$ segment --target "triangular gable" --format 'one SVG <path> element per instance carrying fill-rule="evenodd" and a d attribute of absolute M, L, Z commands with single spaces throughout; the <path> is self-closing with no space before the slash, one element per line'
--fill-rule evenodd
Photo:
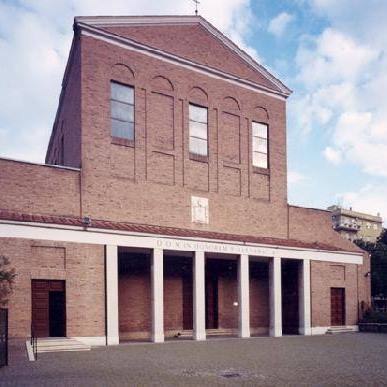
<path fill-rule="evenodd" d="M 76 18 L 76 22 L 80 22 L 138 42 L 161 50 L 196 63 L 210 67 L 262 86 L 274 92 L 286 96 L 290 95 L 291 91 L 263 67 L 254 60 L 203 18 L 196 16 L 182 16 L 170 17 L 160 16 L 138 17 L 84 17 Z"/>

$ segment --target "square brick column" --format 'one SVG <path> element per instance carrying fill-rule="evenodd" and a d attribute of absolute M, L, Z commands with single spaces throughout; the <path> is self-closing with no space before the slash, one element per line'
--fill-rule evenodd
<path fill-rule="evenodd" d="M 106 335 L 107 333 L 106 342 L 107 345 L 114 345 L 119 344 L 119 325 L 118 302 L 118 247 L 113 245 L 106 245 L 105 249 L 105 269 L 106 291 Z"/>
<path fill-rule="evenodd" d="M 269 284 L 270 288 L 269 292 L 270 302 L 270 336 L 277 337 L 282 336 L 282 292 L 281 269 L 281 258 L 275 255 L 271 260 L 269 264 Z"/>
<path fill-rule="evenodd" d="M 156 343 L 164 341 L 164 311 L 163 300 L 164 296 L 163 291 L 163 249 L 154 249 L 152 254 L 151 271 L 151 289 L 152 311 L 152 341 Z"/>
<path fill-rule="evenodd" d="M 245 254 L 239 255 L 238 264 L 238 290 L 239 312 L 239 337 L 243 338 L 250 337 L 250 310 L 249 287 L 249 256 Z"/>
<path fill-rule="evenodd" d="M 195 251 L 193 261 L 193 336 L 194 340 L 206 340 L 205 319 L 205 253 L 201 251 Z"/>
<path fill-rule="evenodd" d="M 300 262 L 299 269 L 299 333 L 303 335 L 311 335 L 311 293 L 310 270 L 310 260 L 305 259 Z"/>

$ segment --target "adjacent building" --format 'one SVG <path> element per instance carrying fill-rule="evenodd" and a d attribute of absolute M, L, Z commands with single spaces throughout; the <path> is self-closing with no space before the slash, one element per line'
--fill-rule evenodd
<path fill-rule="evenodd" d="M 349 240 L 352 241 L 359 239 L 369 242 L 376 242 L 377 239 L 381 234 L 383 230 L 383 220 L 379 213 L 376 216 L 355 211 L 352 208 L 346 209 L 338 205 L 334 205 L 327 208 L 332 212 L 332 220 L 333 228 L 344 237 Z"/>
<path fill-rule="evenodd" d="M 162 342 L 165 337 L 189 336 L 198 341 L 219 333 L 241 336 L 296 334 L 323 334 L 332 326 L 346 326 L 355 331 L 361 310 L 359 305 L 370 302 L 369 256 L 331 229 L 331 212 L 292 206 L 287 203 L 286 102 L 292 91 L 200 16 L 148 16 L 144 17 L 76 17 L 74 25 L 74 37 L 63 81 L 57 114 L 43 165 L 0 158 L 0 252 L 10 258 L 18 273 L 15 289 L 9 304 L 10 336 L 29 337 L 31 324 L 39 336 L 69 336 L 94 345 L 117 344 L 125 340 L 140 339 Z"/>

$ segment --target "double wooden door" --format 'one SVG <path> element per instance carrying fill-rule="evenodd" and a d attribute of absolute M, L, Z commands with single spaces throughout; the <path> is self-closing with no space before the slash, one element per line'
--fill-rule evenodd
<path fill-rule="evenodd" d="M 345 325 L 345 288 L 331 288 L 331 326 L 341 326 Z"/>
<path fill-rule="evenodd" d="M 66 336 L 66 311 L 65 288 L 65 281 L 55 280 L 32 280 L 31 288 L 32 292 L 32 322 L 33 328 L 37 337 L 62 337 Z"/>

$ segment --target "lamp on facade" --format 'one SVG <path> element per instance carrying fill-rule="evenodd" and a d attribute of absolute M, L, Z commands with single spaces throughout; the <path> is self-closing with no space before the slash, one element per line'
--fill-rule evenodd
<path fill-rule="evenodd" d="M 83 217 L 82 219 L 82 223 L 85 228 L 90 227 L 91 225 L 91 218 L 89 217 Z"/>

